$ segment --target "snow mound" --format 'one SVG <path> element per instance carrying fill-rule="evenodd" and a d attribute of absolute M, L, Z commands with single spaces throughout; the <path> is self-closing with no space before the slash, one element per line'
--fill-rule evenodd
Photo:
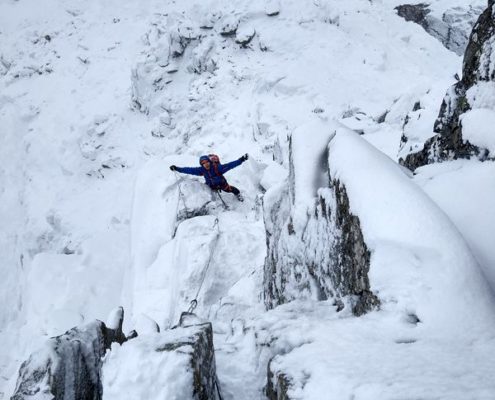
<path fill-rule="evenodd" d="M 395 309 L 406 314 L 415 314 L 426 328 L 451 335 L 455 332 L 462 334 L 458 329 L 460 324 L 480 331 L 493 326 L 493 297 L 475 259 L 455 226 L 431 199 L 406 176 L 398 165 L 351 131 L 339 129 L 329 145 L 329 166 L 333 178 L 338 179 L 345 185 L 349 197 L 351 212 L 359 217 L 365 241 L 372 251 L 370 279 L 372 289 L 381 298 L 384 310 Z"/>

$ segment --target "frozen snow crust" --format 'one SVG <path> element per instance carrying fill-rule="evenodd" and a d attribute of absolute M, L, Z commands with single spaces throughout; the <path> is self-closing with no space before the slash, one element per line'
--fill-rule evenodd
<path fill-rule="evenodd" d="M 192 1 L 103 2 L 22 0 L 0 2 L 0 155 L 4 161 L 0 166 L 0 269 L 0 400 L 13 393 L 17 368 L 46 337 L 102 316 L 121 303 L 131 315 L 124 328 L 145 331 L 140 340 L 118 348 L 107 356 L 109 396 L 125 398 L 128 391 L 138 397 L 164 394 L 155 381 L 178 377 L 174 365 L 184 366 L 184 359 L 154 358 L 153 345 L 163 338 L 194 297 L 198 297 L 197 313 L 212 322 L 219 382 L 225 399 L 263 399 L 269 360 L 274 379 L 286 375 L 290 399 L 322 399 L 333 393 L 337 399 L 492 398 L 494 346 L 491 297 L 459 232 L 484 270 L 493 272 L 494 249 L 489 239 L 495 235 L 490 199 L 494 191 L 491 164 L 427 166 L 412 181 L 372 145 L 396 160 L 402 134 L 412 135 L 417 146 L 433 135 L 432 128 L 443 96 L 462 60 L 417 26 L 398 17 L 393 9 L 400 1 Z M 262 299 L 263 269 L 267 247 L 263 210 L 294 178 L 294 228 L 301 228 L 320 193 L 328 191 L 328 171 L 347 186 L 351 210 L 358 217 L 370 255 L 370 285 L 382 301 L 382 309 L 354 319 L 347 304 L 337 313 L 333 300 L 317 301 L 308 296 L 266 311 Z M 226 163 L 248 152 L 251 159 L 226 175 L 230 183 L 240 188 L 247 199 L 241 204 L 225 193 L 228 211 L 198 178 L 173 175 L 168 165 L 196 166 L 199 155 L 212 151 Z M 467 129 L 479 140 L 478 122 L 476 113 L 464 116 Z M 434 15 L 464 2 L 431 1 Z M 140 365 L 162 366 L 136 378 L 135 360 Z M 474 95 L 489 109 L 491 88 Z M 288 139 L 291 135 L 300 152 L 290 161 Z M 363 135 L 343 134 L 342 125 Z M 458 196 L 464 184 L 474 191 Z M 482 0 L 469 2 L 474 6 L 486 5 Z M 176 380 L 185 391 L 189 383 Z M 420 187 L 437 202 L 432 204 Z M 338 131 L 327 151 L 328 141 Z"/>

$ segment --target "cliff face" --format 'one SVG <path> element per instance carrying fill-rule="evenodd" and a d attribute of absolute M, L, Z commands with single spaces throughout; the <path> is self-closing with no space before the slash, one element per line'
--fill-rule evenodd
<path fill-rule="evenodd" d="M 337 309 L 342 310 L 348 303 L 355 315 L 361 315 L 377 306 L 379 302 L 377 298 L 370 290 L 368 275 L 370 263 L 370 253 L 362 234 L 359 218 L 350 211 L 349 200 L 344 183 L 333 177 L 326 161 L 327 153 L 324 147 L 310 151 L 323 152 L 319 165 L 314 171 L 302 172 L 296 168 L 301 168 L 300 158 L 306 158 L 308 149 L 301 146 L 302 131 L 295 133 L 290 143 L 290 172 L 287 184 L 266 195 L 264 211 L 268 251 L 264 271 L 264 295 L 266 308 L 271 308 L 298 298 L 311 298 L 317 300 L 334 299 Z M 304 186 L 308 180 L 313 180 L 313 189 L 320 184 L 324 185 L 317 192 L 316 200 L 311 200 L 306 210 L 299 203 L 303 197 L 311 197 L 310 188 Z M 321 183 L 321 174 L 325 177 Z"/>
<path fill-rule="evenodd" d="M 455 159 L 477 157 L 481 160 L 492 159 L 494 156 L 493 151 L 494 135 L 481 126 L 491 124 L 495 116 L 495 105 L 492 100 L 495 93 L 493 82 L 495 78 L 495 18 L 492 0 L 488 7 L 481 15 L 476 23 L 472 32 L 464 55 L 462 79 L 448 90 L 443 100 L 438 117 L 434 125 L 435 136 L 428 140 L 421 151 L 408 155 L 400 162 L 412 170 L 430 163 Z M 472 121 L 476 117 L 481 123 Z"/>
<path fill-rule="evenodd" d="M 431 14 L 430 4 L 425 3 L 420 3 L 416 4 L 403 4 L 395 8 L 399 16 L 403 17 L 407 21 L 412 21 L 422 26 L 424 30 L 437 39 L 447 48 L 459 55 L 463 54 L 467 46 L 470 32 L 476 21 L 479 15 L 483 10 L 478 7 L 468 6 L 455 6 L 445 10 L 439 17 Z"/>

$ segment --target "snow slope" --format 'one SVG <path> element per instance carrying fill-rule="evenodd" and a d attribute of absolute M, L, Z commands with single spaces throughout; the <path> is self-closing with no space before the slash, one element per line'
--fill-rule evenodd
<path fill-rule="evenodd" d="M 491 358 L 493 354 L 491 298 L 471 254 L 444 212 L 453 220 L 493 285 L 489 271 L 495 257 L 489 241 L 493 225 L 490 210 L 492 164 L 462 164 L 465 174 L 449 179 L 440 167 L 427 167 L 414 179 L 438 205 L 434 204 L 385 157 L 362 141 L 339 135 L 334 169 L 354 183 L 352 207 L 362 215 L 364 234 L 375 247 L 372 281 L 387 305 L 382 311 L 357 319 L 335 311 L 330 303 L 296 302 L 265 313 L 261 296 L 266 240 L 261 204 L 264 191 L 283 184 L 289 173 L 288 134 L 303 132 L 298 147 L 321 139 L 321 147 L 300 161 L 295 174 L 305 189 L 302 202 L 310 205 L 322 179 L 307 181 L 305 165 L 313 166 L 337 122 L 362 133 L 365 140 L 396 160 L 405 119 L 415 115 L 417 123 L 408 125 L 420 142 L 430 134 L 443 95 L 462 61 L 416 25 L 399 18 L 393 9 L 400 1 L 323 0 L 311 2 L 289 1 L 109 1 L 105 2 L 9 0 L 0 3 L 0 156 L 5 161 L 0 167 L 0 253 L 2 277 L 0 289 L 0 399 L 11 395 L 20 363 L 47 337 L 80 323 L 103 317 L 121 303 L 131 315 L 125 328 L 129 330 L 149 316 L 164 329 L 176 323 L 179 314 L 199 292 L 197 313 L 213 322 L 218 374 L 226 399 L 262 399 L 268 361 L 275 355 L 274 369 L 294 376 L 293 398 L 317 399 L 331 390 L 339 398 L 402 398 L 434 395 L 438 398 L 488 398 L 493 392 Z M 211 152 L 228 162 L 248 152 L 251 160 L 227 174 L 228 181 L 242 190 L 247 200 L 241 204 L 225 193 L 229 211 L 196 178 L 173 175 L 168 165 L 195 166 L 199 155 Z M 434 0 L 431 7 L 437 15 L 454 3 Z M 408 260 L 407 280 L 394 267 L 402 260 Z M 238 23 L 238 36 L 224 36 L 220 32 Z M 117 362 L 133 358 L 121 348 L 113 356 Z M 455 196 L 457 183 L 471 185 L 471 190 Z M 408 312 L 417 314 L 425 325 L 407 322 Z M 392 189 L 396 191 L 393 202 L 379 202 Z M 245 47 L 237 43 L 254 32 L 255 36 Z M 453 330 L 459 318 L 469 329 Z M 125 368 L 121 372 L 116 381 L 128 382 Z M 423 108 L 412 111 L 417 100 Z"/>

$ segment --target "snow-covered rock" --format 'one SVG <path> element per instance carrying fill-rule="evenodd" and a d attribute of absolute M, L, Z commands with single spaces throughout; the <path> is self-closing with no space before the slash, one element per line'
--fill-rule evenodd
<path fill-rule="evenodd" d="M 412 170 L 429 163 L 475 156 L 481 159 L 493 158 L 493 150 L 495 146 L 495 136 L 492 131 L 483 128 L 493 122 L 493 112 L 495 105 L 492 99 L 495 93 L 494 82 L 495 82 L 493 49 L 495 45 L 495 20 L 493 12 L 493 2 L 489 2 L 489 6 L 478 19 L 471 34 L 464 58 L 462 79 L 449 89 L 442 103 L 439 114 L 434 126 L 435 136 L 426 141 L 421 151 L 409 154 L 402 160 L 403 164 Z M 473 113 L 478 115 L 473 122 Z M 465 117 L 466 130 L 463 123 Z"/>
<path fill-rule="evenodd" d="M 216 368 L 212 326 L 210 322 L 193 323 L 189 320 L 175 329 L 167 330 L 161 333 L 150 333 L 136 338 L 119 346 L 112 346 L 112 350 L 105 359 L 102 372 L 103 376 L 102 388 L 106 399 L 121 399 L 124 392 L 127 398 L 156 400 L 161 399 L 184 399 L 213 400 L 217 399 Z"/>
<path fill-rule="evenodd" d="M 469 35 L 478 17 L 484 9 L 477 7 L 471 5 L 462 7 L 456 6 L 445 10 L 440 18 L 431 14 L 430 5 L 426 3 L 419 3 L 417 4 L 404 4 L 396 7 L 399 16 L 403 17 L 407 21 L 412 21 L 422 26 L 431 35 L 441 41 L 444 46 L 459 55 L 463 54 L 468 43 Z"/>
<path fill-rule="evenodd" d="M 102 321 L 96 321 L 80 327 L 73 328 L 62 335 L 49 339 L 42 349 L 34 353 L 21 366 L 15 392 L 12 397 L 13 400 L 23 400 L 32 399 L 33 395 L 40 399 L 65 399 L 69 400 L 90 399 L 102 399 L 101 373 L 102 359 L 106 351 L 115 342 L 121 345 L 126 339 L 122 332 L 123 314 L 123 308 L 114 311 L 111 319 L 112 327 L 107 327 Z"/>
<path fill-rule="evenodd" d="M 292 134 L 290 144 L 290 171 L 287 185 L 282 185 L 269 190 L 265 196 L 265 223 L 268 241 L 268 254 L 265 262 L 264 283 L 265 304 L 270 308 L 298 298 L 311 298 L 317 300 L 325 300 L 332 297 L 342 310 L 345 303 L 349 303 L 355 314 L 360 315 L 378 305 L 378 300 L 370 291 L 368 276 L 370 261 L 370 254 L 362 234 L 359 219 L 351 213 L 345 187 L 328 169 L 326 146 L 339 125 L 315 121 L 314 123 L 301 127 Z M 308 134 L 313 136 L 311 143 L 307 141 Z M 327 183 L 330 182 L 330 189 L 324 189 Z"/>

